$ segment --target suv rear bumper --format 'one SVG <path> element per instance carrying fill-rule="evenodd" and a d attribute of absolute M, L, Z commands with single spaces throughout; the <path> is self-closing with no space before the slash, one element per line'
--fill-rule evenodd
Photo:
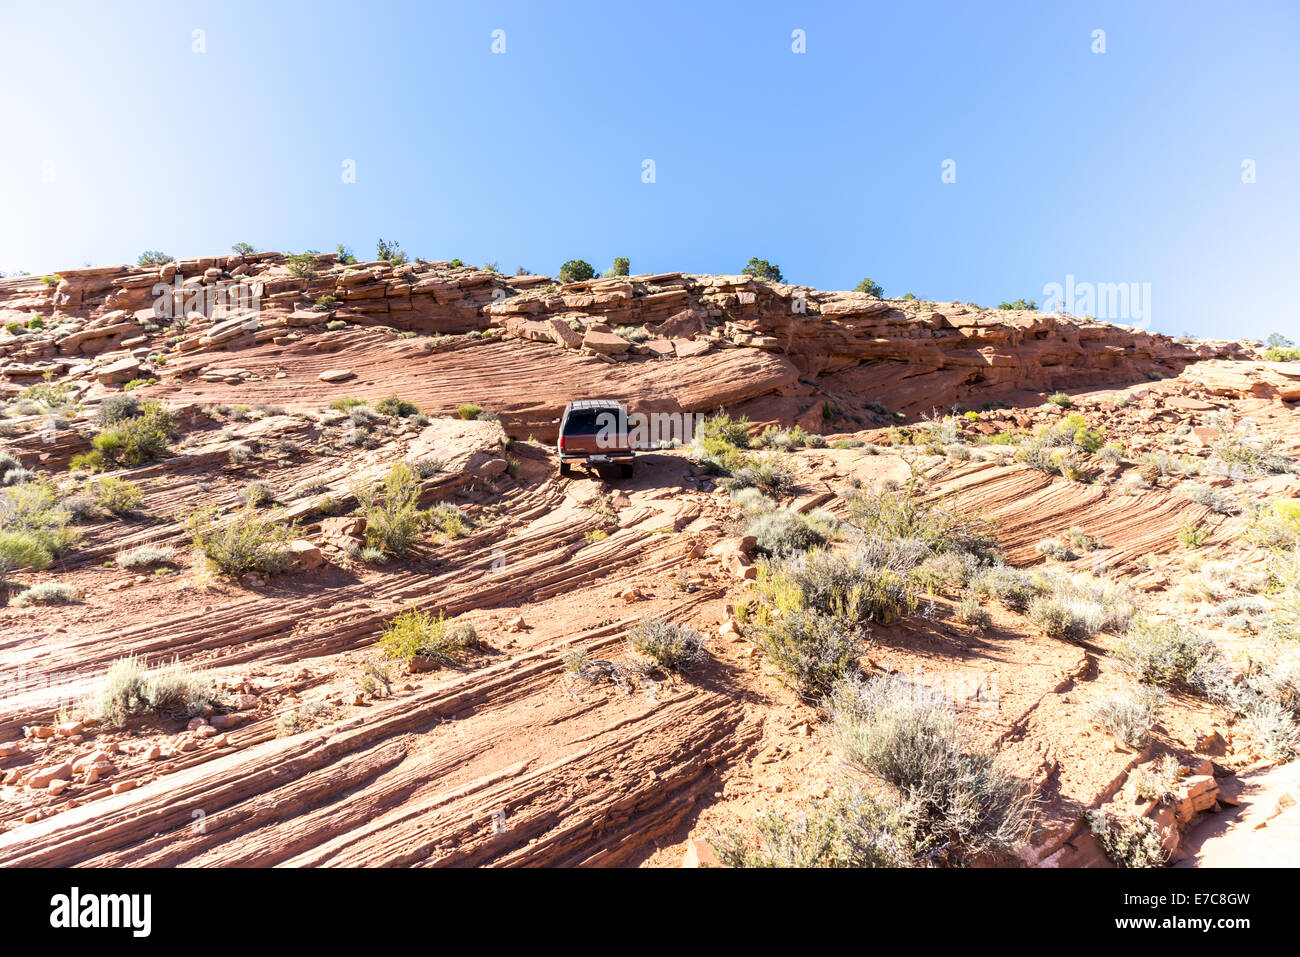
<path fill-rule="evenodd" d="M 559 460 L 562 464 L 577 463 L 588 463 L 603 464 L 607 462 L 611 464 L 628 464 L 634 461 L 635 453 L 631 451 L 612 451 L 607 453 L 559 453 Z"/>

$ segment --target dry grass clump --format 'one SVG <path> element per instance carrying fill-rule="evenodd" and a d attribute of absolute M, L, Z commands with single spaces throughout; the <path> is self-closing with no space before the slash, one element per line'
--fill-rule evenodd
<path fill-rule="evenodd" d="M 898 676 L 882 676 L 864 680 L 848 679 L 836 686 L 826 704 L 832 720 L 832 741 L 845 759 L 861 771 L 892 786 L 898 793 L 918 835 L 954 860 L 987 853 L 1013 851 L 1027 838 L 1032 822 L 1032 796 L 997 760 L 995 752 L 977 747 L 957 722 L 954 710 L 941 695 Z"/>

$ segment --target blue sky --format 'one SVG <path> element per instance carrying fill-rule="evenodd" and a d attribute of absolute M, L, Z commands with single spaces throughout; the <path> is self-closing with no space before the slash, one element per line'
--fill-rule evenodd
<path fill-rule="evenodd" d="M 1149 283 L 1151 325 L 1160 331 L 1231 337 L 1300 330 L 1300 300 L 1288 285 L 1300 270 L 1300 11 L 1296 3 L 654 3 L 352 3 L 0 2 L 0 79 L 4 147 L 0 151 L 0 270 L 40 273 L 84 264 L 132 261 L 145 248 L 180 256 L 224 252 L 237 240 L 272 250 L 332 249 L 340 241 L 371 257 L 377 236 L 398 240 L 410 254 L 554 274 L 566 258 L 585 258 L 601 269 L 627 255 L 634 271 L 736 272 L 754 255 L 779 264 L 787 279 L 826 289 L 850 288 L 868 274 L 892 293 L 983 302 L 1042 297 L 1046 283 Z M 493 30 L 505 30 L 505 54 L 492 53 Z M 1242 161 L 1254 160 L 1256 183 L 1242 183 Z M 793 30 L 805 31 L 806 54 L 792 52 Z M 356 183 L 342 182 L 343 161 L 356 162 Z M 955 161 L 956 182 L 942 182 L 944 160 Z M 655 182 L 642 182 L 643 160 L 654 160 Z M 193 52 L 193 30 L 204 30 L 205 53 Z M 1105 53 L 1092 52 L 1096 29 L 1105 30 Z"/>

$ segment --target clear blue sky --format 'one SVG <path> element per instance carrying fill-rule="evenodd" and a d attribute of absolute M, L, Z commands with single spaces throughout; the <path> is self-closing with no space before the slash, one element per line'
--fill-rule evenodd
<path fill-rule="evenodd" d="M 371 257 L 377 236 L 399 240 L 409 254 L 554 273 L 566 258 L 586 258 L 599 269 L 626 255 L 635 271 L 737 272 L 754 255 L 779 263 L 788 279 L 827 289 L 850 288 L 868 274 L 892 293 L 982 302 L 1042 297 L 1046 282 L 1150 283 L 1154 329 L 1231 337 L 1300 330 L 1294 279 L 1300 271 L 1300 11 L 1296 2 L 936 3 L 565 3 L 107 2 L 0 2 L 0 270 L 40 273 L 84 264 L 132 261 L 145 248 L 180 256 L 225 252 L 236 240 L 273 250 L 332 249 L 340 241 Z M 806 31 L 806 54 L 791 52 L 793 29 Z M 492 30 L 505 30 L 506 53 L 492 54 Z M 206 53 L 192 53 L 192 30 L 205 30 Z M 941 182 L 943 160 L 956 161 L 956 183 Z M 1255 160 L 1257 183 L 1242 183 L 1244 159 Z M 356 183 L 341 182 L 342 162 L 356 161 Z M 1092 53 L 1094 29 L 1105 29 L 1106 53 Z M 656 183 L 642 183 L 642 160 L 654 160 Z"/>

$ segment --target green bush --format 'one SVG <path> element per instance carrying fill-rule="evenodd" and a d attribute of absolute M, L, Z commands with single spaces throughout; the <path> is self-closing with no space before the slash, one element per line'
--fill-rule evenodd
<path fill-rule="evenodd" d="M 366 540 L 369 547 L 376 548 L 388 555 L 399 557 L 406 554 L 418 540 L 421 524 L 421 514 L 418 508 L 420 481 L 414 470 L 404 462 L 398 462 L 391 467 L 382 485 L 378 488 L 361 490 L 356 493 L 362 513 L 366 520 Z"/>
<path fill-rule="evenodd" d="M 756 627 L 754 641 L 775 668 L 791 681 L 793 689 L 804 698 L 813 700 L 826 694 L 853 664 L 862 642 L 863 632 L 858 626 L 840 616 L 823 613 L 815 609 L 805 608 L 788 611 L 774 620 Z"/>
<path fill-rule="evenodd" d="M 853 292 L 865 293 L 878 298 L 883 297 L 884 291 L 882 286 L 868 277 L 861 280 L 859 284 L 854 288 Z"/>
<path fill-rule="evenodd" d="M 783 276 L 779 266 L 753 256 L 749 262 L 741 271 L 743 275 L 751 276 L 758 279 L 776 282 L 783 282 Z"/>
<path fill-rule="evenodd" d="M 615 276 L 628 276 L 630 269 L 630 263 L 628 258 L 622 257 L 615 257 L 613 263 L 612 274 Z"/>
<path fill-rule="evenodd" d="M 475 420 L 482 414 L 484 410 L 481 406 L 474 404 L 463 404 L 457 408 L 457 414 L 461 419 L 466 421 Z"/>
<path fill-rule="evenodd" d="M 1004 301 L 999 304 L 998 309 L 1008 311 L 1037 311 L 1037 305 L 1035 300 L 1027 300 L 1022 298 L 1011 302 Z"/>
<path fill-rule="evenodd" d="M 729 477 L 723 480 L 724 486 L 731 490 L 737 490 L 753 487 L 762 489 L 773 495 L 780 496 L 787 495 L 796 488 L 797 481 L 794 473 L 777 457 L 770 454 L 747 459 L 745 463 L 732 469 Z"/>
<path fill-rule="evenodd" d="M 139 486 L 129 481 L 109 476 L 106 476 L 90 483 L 89 490 L 94 503 L 101 509 L 118 516 L 125 516 L 136 510 L 143 502 L 143 494 Z"/>
<path fill-rule="evenodd" d="M 67 527 L 71 520 L 71 513 L 59 504 L 57 492 L 50 484 L 40 481 L 30 481 L 0 489 L 0 576 L 18 568 L 43 569 L 54 559 L 67 551 L 79 538 L 78 533 Z"/>
<path fill-rule="evenodd" d="M 221 571 L 233 577 L 252 572 L 276 573 L 287 568 L 292 559 L 288 545 L 299 536 L 297 526 L 278 521 L 273 513 L 259 513 L 246 506 L 224 520 L 220 519 L 215 508 L 201 508 L 186 518 L 185 525 L 196 548 Z"/>
<path fill-rule="evenodd" d="M 376 404 L 375 409 L 378 413 L 397 418 L 410 418 L 420 414 L 420 409 L 416 404 L 393 394 L 381 400 Z"/>
<path fill-rule="evenodd" d="M 1052 404 L 1062 408 L 1068 408 L 1073 406 L 1073 399 L 1067 394 L 1059 391 L 1049 396 L 1047 401 Z"/>
<path fill-rule="evenodd" d="M 155 250 L 146 250 L 140 254 L 137 260 L 137 266 L 150 266 L 155 265 L 160 266 L 174 261 L 173 257 L 161 251 Z"/>
<path fill-rule="evenodd" d="M 377 260 L 387 262 L 392 266 L 403 265 L 407 260 L 407 255 L 401 248 L 400 244 L 396 241 L 388 242 L 381 238 L 377 240 L 376 255 Z"/>
<path fill-rule="evenodd" d="M 145 399 L 141 404 L 139 414 L 131 418 L 119 419 L 99 432 L 91 442 L 95 450 L 101 457 L 100 462 L 108 462 L 119 467 L 134 467 L 164 458 L 168 454 L 167 441 L 173 427 L 173 415 L 157 400 Z"/>
<path fill-rule="evenodd" d="M 476 631 L 469 622 L 450 626 L 443 613 L 433 614 L 417 609 L 411 609 L 384 623 L 384 631 L 378 643 L 381 656 L 389 660 L 410 661 L 419 658 L 423 664 L 442 666 L 451 663 L 462 650 L 480 647 L 480 642 Z"/>
<path fill-rule="evenodd" d="M 558 279 L 562 283 L 570 283 L 584 281 L 594 278 L 596 274 L 594 268 L 584 260 L 568 260 L 561 266 Z"/>

